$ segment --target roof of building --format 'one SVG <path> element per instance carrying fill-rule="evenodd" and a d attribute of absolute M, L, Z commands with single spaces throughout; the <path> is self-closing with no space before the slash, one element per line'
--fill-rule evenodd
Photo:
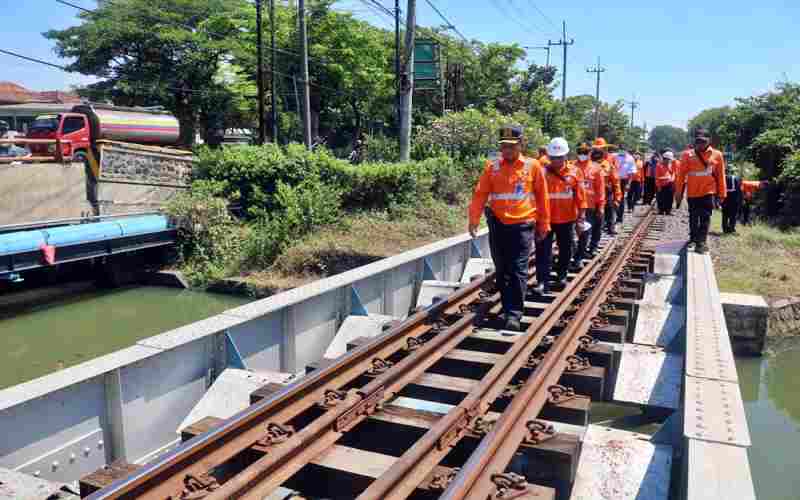
<path fill-rule="evenodd" d="M 0 102 L 13 103 L 21 103 L 30 101 L 33 97 L 33 93 L 27 89 L 15 83 L 4 81 L 0 81 Z"/>
<path fill-rule="evenodd" d="M 18 104 L 34 102 L 53 103 L 79 103 L 81 100 L 79 96 L 61 91 L 48 91 L 40 92 L 32 91 L 16 83 L 5 81 L 0 81 L 0 103 L 13 104 Z"/>

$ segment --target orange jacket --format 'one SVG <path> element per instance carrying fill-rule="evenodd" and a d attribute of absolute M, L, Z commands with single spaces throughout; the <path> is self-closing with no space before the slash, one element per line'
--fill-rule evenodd
<path fill-rule="evenodd" d="M 644 168 L 644 164 L 642 160 L 636 160 L 635 165 L 636 163 L 636 171 L 634 175 L 632 176 L 631 181 L 634 181 L 643 182 Z"/>
<path fill-rule="evenodd" d="M 548 166 L 545 170 L 550 203 L 550 222 L 559 224 L 573 222 L 578 218 L 579 212 L 587 208 L 586 197 L 584 192 L 582 172 L 577 168 L 566 163 L 557 173 Z"/>
<path fill-rule="evenodd" d="M 717 150 L 710 147 L 702 154 L 708 167 L 708 169 L 697 155 L 694 149 L 685 151 L 682 156 L 676 178 L 676 194 L 682 194 L 685 186 L 689 198 L 701 197 L 710 194 L 715 194 L 722 201 L 727 195 L 725 183 L 725 162 L 723 154 Z"/>
<path fill-rule="evenodd" d="M 541 155 L 537 160 L 542 167 L 546 167 L 550 162 L 549 157 L 546 155 Z"/>
<path fill-rule="evenodd" d="M 761 181 L 741 181 L 741 188 L 745 199 L 750 200 L 753 198 L 754 193 L 761 189 Z"/>
<path fill-rule="evenodd" d="M 622 194 L 620 180 L 616 169 L 608 160 L 603 160 L 600 164 L 604 174 L 606 190 L 606 202 L 608 198 L 613 195 L 613 200 L 619 203 L 622 199 Z"/>
<path fill-rule="evenodd" d="M 540 234 L 544 234 L 550 230 L 550 211 L 546 180 L 542 167 L 536 160 L 520 156 L 512 165 L 501 159 L 488 161 L 475 189 L 469 209 L 469 221 L 473 226 L 478 224 L 487 201 L 494 215 L 504 224 L 535 223 Z"/>
<path fill-rule="evenodd" d="M 677 169 L 674 160 L 668 164 L 664 162 L 659 162 L 656 168 L 656 186 L 658 190 L 675 182 L 676 173 Z"/>
<path fill-rule="evenodd" d="M 605 179 L 600 165 L 588 160 L 584 162 L 578 161 L 574 164 L 581 172 L 583 176 L 583 182 L 584 192 L 586 199 L 587 208 L 594 209 L 604 209 L 605 205 L 605 194 L 606 190 L 605 185 Z"/>

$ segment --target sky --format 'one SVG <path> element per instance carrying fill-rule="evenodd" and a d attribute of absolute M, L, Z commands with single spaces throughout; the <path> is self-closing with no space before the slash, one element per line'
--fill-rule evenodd
<path fill-rule="evenodd" d="M 736 0 L 675 0 L 656 2 L 637 0 L 578 1 L 558 0 L 430 0 L 466 38 L 492 42 L 515 43 L 524 46 L 539 46 L 561 39 L 561 22 L 566 19 L 568 39 L 574 38 L 575 43 L 568 48 L 567 95 L 595 94 L 595 76 L 585 69 L 596 64 L 598 58 L 607 71 L 601 74 L 600 98 L 605 101 L 634 100 L 640 103 L 634 117 L 637 125 L 655 126 L 664 124 L 685 127 L 691 117 L 706 108 L 733 104 L 734 98 L 758 94 L 771 90 L 780 80 L 800 81 L 800 3 L 796 0 L 761 0 L 755 3 Z M 40 34 L 49 29 L 61 29 L 77 23 L 76 10 L 51 0 L 4 0 L 0 15 L 3 28 L 0 34 L 0 48 L 59 63 L 51 43 Z M 87 78 L 19 60 L 0 54 L 0 80 L 11 80 L 34 90 L 55 90 L 86 82 Z M 335 8 L 353 11 L 356 16 L 386 28 L 393 28 L 393 22 L 367 6 L 368 0 L 340 0 Z M 444 23 L 425 0 L 418 0 L 417 25 L 436 26 Z M 547 51 L 531 49 L 528 60 L 544 65 Z M 551 61 L 561 72 L 562 56 L 561 47 L 552 47 Z M 71 0 L 88 8 L 96 6 L 94 0 Z M 376 0 L 392 8 L 392 0 Z M 401 0 L 402 10 L 407 0 Z"/>

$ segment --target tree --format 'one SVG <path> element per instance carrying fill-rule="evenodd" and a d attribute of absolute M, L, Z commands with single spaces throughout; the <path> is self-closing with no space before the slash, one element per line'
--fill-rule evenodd
<path fill-rule="evenodd" d="M 721 134 L 723 132 L 722 128 L 732 113 L 732 109 L 728 106 L 712 108 L 704 110 L 689 121 L 688 126 L 689 131 L 692 132 L 698 128 L 704 128 L 708 130 L 712 137 L 712 144 L 716 147 L 720 147 L 723 141 Z"/>
<path fill-rule="evenodd" d="M 96 11 L 78 14 L 82 22 L 79 26 L 45 32 L 45 37 L 55 42 L 58 56 L 75 59 L 67 68 L 88 75 L 98 75 L 104 80 L 88 86 L 83 92 L 89 96 L 110 98 L 114 103 L 128 105 L 162 105 L 175 114 L 181 125 L 181 143 L 193 144 L 196 126 L 201 113 L 209 118 L 221 104 L 230 102 L 231 97 L 226 88 L 215 79 L 223 59 L 230 51 L 241 21 L 241 14 L 249 8 L 244 0 L 162 0 L 155 2 L 148 0 L 117 0 L 113 2 L 99 2 Z"/>
<path fill-rule="evenodd" d="M 649 144 L 652 149 L 659 152 L 668 147 L 674 151 L 682 151 L 686 145 L 688 140 L 687 132 L 684 129 L 668 125 L 659 125 L 652 129 L 649 136 Z"/>

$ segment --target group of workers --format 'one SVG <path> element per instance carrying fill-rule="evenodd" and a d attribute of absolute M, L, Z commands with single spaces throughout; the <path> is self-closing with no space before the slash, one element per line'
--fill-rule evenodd
<path fill-rule="evenodd" d="M 483 213 L 487 218 L 491 255 L 495 266 L 497 287 L 500 291 L 505 329 L 520 330 L 525 298 L 528 288 L 529 259 L 535 247 L 536 282 L 532 292 L 541 295 L 548 293 L 551 286 L 566 287 L 568 272 L 579 272 L 585 260 L 596 256 L 604 229 L 610 235 L 617 234 L 616 225 L 623 222 L 626 209 L 631 212 L 640 201 L 650 205 L 656 196 L 659 214 L 670 215 L 674 205 L 679 207 L 686 191 L 690 216 L 690 243 L 699 254 L 708 252 L 707 238 L 711 214 L 714 207 L 745 188 L 745 183 L 725 174 L 725 160 L 721 152 L 711 147 L 709 134 L 703 129 L 696 130 L 693 144 L 676 160 L 674 152 L 668 150 L 652 156 L 646 165 L 640 154 L 618 149 L 601 138 L 577 146 L 575 160 L 569 161 L 570 146 L 564 138 L 555 138 L 533 158 L 523 154 L 525 147 L 524 130 L 519 126 L 505 126 L 499 132 L 500 157 L 488 161 L 475 189 L 469 209 L 469 232 L 475 238 Z M 559 246 L 555 265 L 555 277 L 551 274 L 554 242 Z"/>

